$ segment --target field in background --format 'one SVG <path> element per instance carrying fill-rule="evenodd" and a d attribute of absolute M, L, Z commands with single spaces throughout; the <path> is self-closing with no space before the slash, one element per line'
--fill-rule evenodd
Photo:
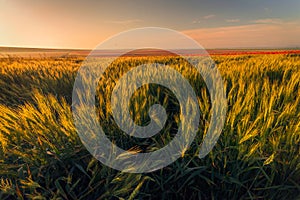
<path fill-rule="evenodd" d="M 258 54 L 245 51 L 245 55 L 212 55 L 223 77 L 228 101 L 228 111 L 225 125 L 219 141 L 210 154 L 203 159 L 198 159 L 197 154 L 210 114 L 210 103 L 206 88 L 199 74 L 191 73 L 190 69 L 182 67 L 183 61 L 175 57 L 121 57 L 103 80 L 99 84 L 99 114 L 110 138 L 124 148 L 133 148 L 139 151 L 150 151 L 166 143 L 172 136 L 174 130 L 170 127 L 165 127 L 163 137 L 156 137 L 151 140 L 131 142 L 121 136 L 122 132 L 115 125 L 111 125 L 109 109 L 105 107 L 105 102 L 100 102 L 110 93 L 115 80 L 122 74 L 138 63 L 153 61 L 170 65 L 188 79 L 197 94 L 202 115 L 199 133 L 191 147 L 180 159 L 163 169 L 148 174 L 132 174 L 124 173 L 108 168 L 93 158 L 81 143 L 74 127 L 70 105 L 73 83 L 78 69 L 84 59 L 83 55 L 60 54 L 53 56 L 28 57 L 23 58 L 11 56 L 0 58 L 0 199 L 18 198 L 23 199 L 31 198 L 42 199 L 58 198 L 65 199 L 109 199 L 113 198 L 136 199 L 152 198 L 161 199 L 213 199 L 296 199 L 300 194 L 300 59 L 300 55 L 292 52 L 270 55 Z M 157 101 L 163 104 L 176 120 L 178 104 L 171 94 L 159 96 L 156 92 L 161 89 L 148 86 L 137 92 L 132 100 L 143 113 L 136 114 L 134 120 L 145 124 L 147 108 L 135 102 L 150 98 L 147 105 Z M 175 129 L 179 122 L 173 119 Z"/>
<path fill-rule="evenodd" d="M 92 50 L 83 50 L 77 49 L 79 50 L 69 49 L 52 49 L 30 48 L 24 48 L 4 47 L 0 47 L 0 57 L 16 57 L 14 56 L 20 57 L 35 58 L 48 57 L 63 58 L 70 57 L 87 56 Z M 208 49 L 207 52 L 211 55 L 252 55 L 261 54 L 265 55 L 268 54 L 281 54 L 285 55 L 288 54 L 300 54 L 300 49 Z M 155 49 L 145 49 L 143 50 L 134 51 L 132 52 L 125 55 L 127 56 L 168 56 L 167 51 L 162 51 Z M 102 57 L 117 56 L 115 55 L 121 52 L 118 50 L 94 50 L 93 54 L 97 56 Z M 195 56 L 199 55 L 199 50 L 186 49 L 184 50 L 174 50 L 181 53 L 179 55 L 186 55 Z"/>

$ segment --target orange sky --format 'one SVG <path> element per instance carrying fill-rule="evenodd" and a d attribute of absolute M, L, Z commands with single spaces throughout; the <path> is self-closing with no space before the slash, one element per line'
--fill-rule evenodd
<path fill-rule="evenodd" d="M 300 47 L 300 27 L 299 23 L 295 22 L 294 23 L 276 24 L 270 23 L 260 24 L 242 25 L 238 26 L 222 27 L 205 29 L 185 30 L 183 32 L 199 42 L 205 47 L 212 48 L 238 48 L 242 47 L 244 48 L 251 47 L 255 48 L 286 47 Z"/>
<path fill-rule="evenodd" d="M 55 0 L 50 1 L 42 0 L 0 0 L 0 46 L 40 47 L 49 48 L 82 48 L 91 49 L 110 36 L 130 29 L 151 26 L 174 29 L 190 36 L 206 48 L 252 48 L 300 47 L 300 0 L 281 1 L 277 0 L 255 1 L 244 1 L 230 0 L 225 2 L 220 0 L 193 0 L 189 1 L 169 0 L 162 1 L 126 0 L 112 2 L 101 0 L 67 0 L 63 1 Z M 163 41 L 169 38 L 159 38 Z M 177 46 L 184 45 L 178 42 Z"/>

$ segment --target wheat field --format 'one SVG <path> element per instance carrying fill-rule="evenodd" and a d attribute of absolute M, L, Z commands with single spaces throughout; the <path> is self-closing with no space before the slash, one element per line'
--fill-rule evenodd
<path fill-rule="evenodd" d="M 100 122 L 109 138 L 124 149 L 140 152 L 150 152 L 162 147 L 172 140 L 180 122 L 178 102 L 171 91 L 160 86 L 149 84 L 136 91 L 131 100 L 131 114 L 135 122 L 142 125 L 149 121 L 148 110 L 152 104 L 159 103 L 165 107 L 169 117 L 166 125 L 158 136 L 144 140 L 134 139 L 123 134 L 113 120 L 108 101 L 117 80 L 130 69 L 140 63 L 155 62 L 169 65 L 178 71 L 189 81 L 197 96 L 201 113 L 200 127 L 194 142 L 181 158 L 167 167 L 150 173 L 138 174 L 125 173 L 110 168 L 102 164 L 91 155 L 82 144 L 75 128 L 71 109 L 73 84 L 78 70 L 85 58 L 80 56 L 61 58 L 28 58 L 14 57 L 0 58 L 0 199 L 173 199 L 295 199 L 300 198 L 300 55 L 295 54 L 283 55 L 238 55 L 212 56 L 223 78 L 228 104 L 228 108 L 224 128 L 216 146 L 204 159 L 198 159 L 199 146 L 207 129 L 211 107 L 209 95 L 201 76 L 180 58 L 172 56 L 156 57 L 126 57 L 117 59 L 100 81 L 97 90 L 97 106 Z"/>

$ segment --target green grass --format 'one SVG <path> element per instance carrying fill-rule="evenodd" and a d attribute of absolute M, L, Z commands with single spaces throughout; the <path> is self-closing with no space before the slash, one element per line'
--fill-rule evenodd
<path fill-rule="evenodd" d="M 155 172 L 143 174 L 132 174 L 120 172 L 107 167 L 92 157 L 81 143 L 73 123 L 71 108 L 72 89 L 76 73 L 85 58 L 63 58 L 59 59 L 45 58 L 34 59 L 26 58 L 0 58 L 0 199 L 131 199 L 272 199 L 295 199 L 300 197 L 300 64 L 300 55 L 247 55 L 243 56 L 217 56 L 213 57 L 223 77 L 228 101 L 228 110 L 224 129 L 217 144 L 203 160 L 198 158 L 199 145 L 206 131 L 210 115 L 210 103 L 206 88 L 200 76 L 180 59 L 172 57 L 132 58 L 122 58 L 116 61 L 99 83 L 97 96 L 100 122 L 110 139 L 123 148 L 138 151 L 150 152 L 167 144 L 175 134 L 178 123 L 178 102 L 172 93 L 165 88 L 149 84 L 137 91 L 132 98 L 131 113 L 135 122 L 141 124 L 146 123 L 149 118 L 146 111 L 153 103 L 160 103 L 166 107 L 170 117 L 161 134 L 146 140 L 134 139 L 122 133 L 112 120 L 108 100 L 116 80 L 129 69 L 141 63 L 154 61 L 170 65 L 188 79 L 197 94 L 201 113 L 201 128 L 190 148 L 182 157 L 172 164 Z"/>

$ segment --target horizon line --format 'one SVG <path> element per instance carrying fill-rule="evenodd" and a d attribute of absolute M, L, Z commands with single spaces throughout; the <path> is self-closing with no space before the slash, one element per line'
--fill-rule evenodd
<path fill-rule="evenodd" d="M 27 46 L 12 46 L 0 45 L 0 49 L 7 48 L 17 49 L 21 49 L 26 50 L 26 49 L 39 50 L 56 50 L 81 51 L 85 51 L 104 50 L 116 51 L 119 50 L 133 50 L 129 48 L 127 49 L 102 49 L 82 48 L 73 48 L 53 47 L 47 47 Z M 300 46 L 296 46 L 292 47 L 293 46 L 287 47 L 279 47 L 273 46 L 275 47 L 235 47 L 217 48 L 219 47 L 213 48 L 203 48 L 203 50 L 277 50 L 296 49 L 300 49 Z M 177 48 L 175 49 L 168 49 L 171 50 L 195 50 L 193 49 Z M 156 49 L 154 48 L 143 48 L 146 49 Z"/>

